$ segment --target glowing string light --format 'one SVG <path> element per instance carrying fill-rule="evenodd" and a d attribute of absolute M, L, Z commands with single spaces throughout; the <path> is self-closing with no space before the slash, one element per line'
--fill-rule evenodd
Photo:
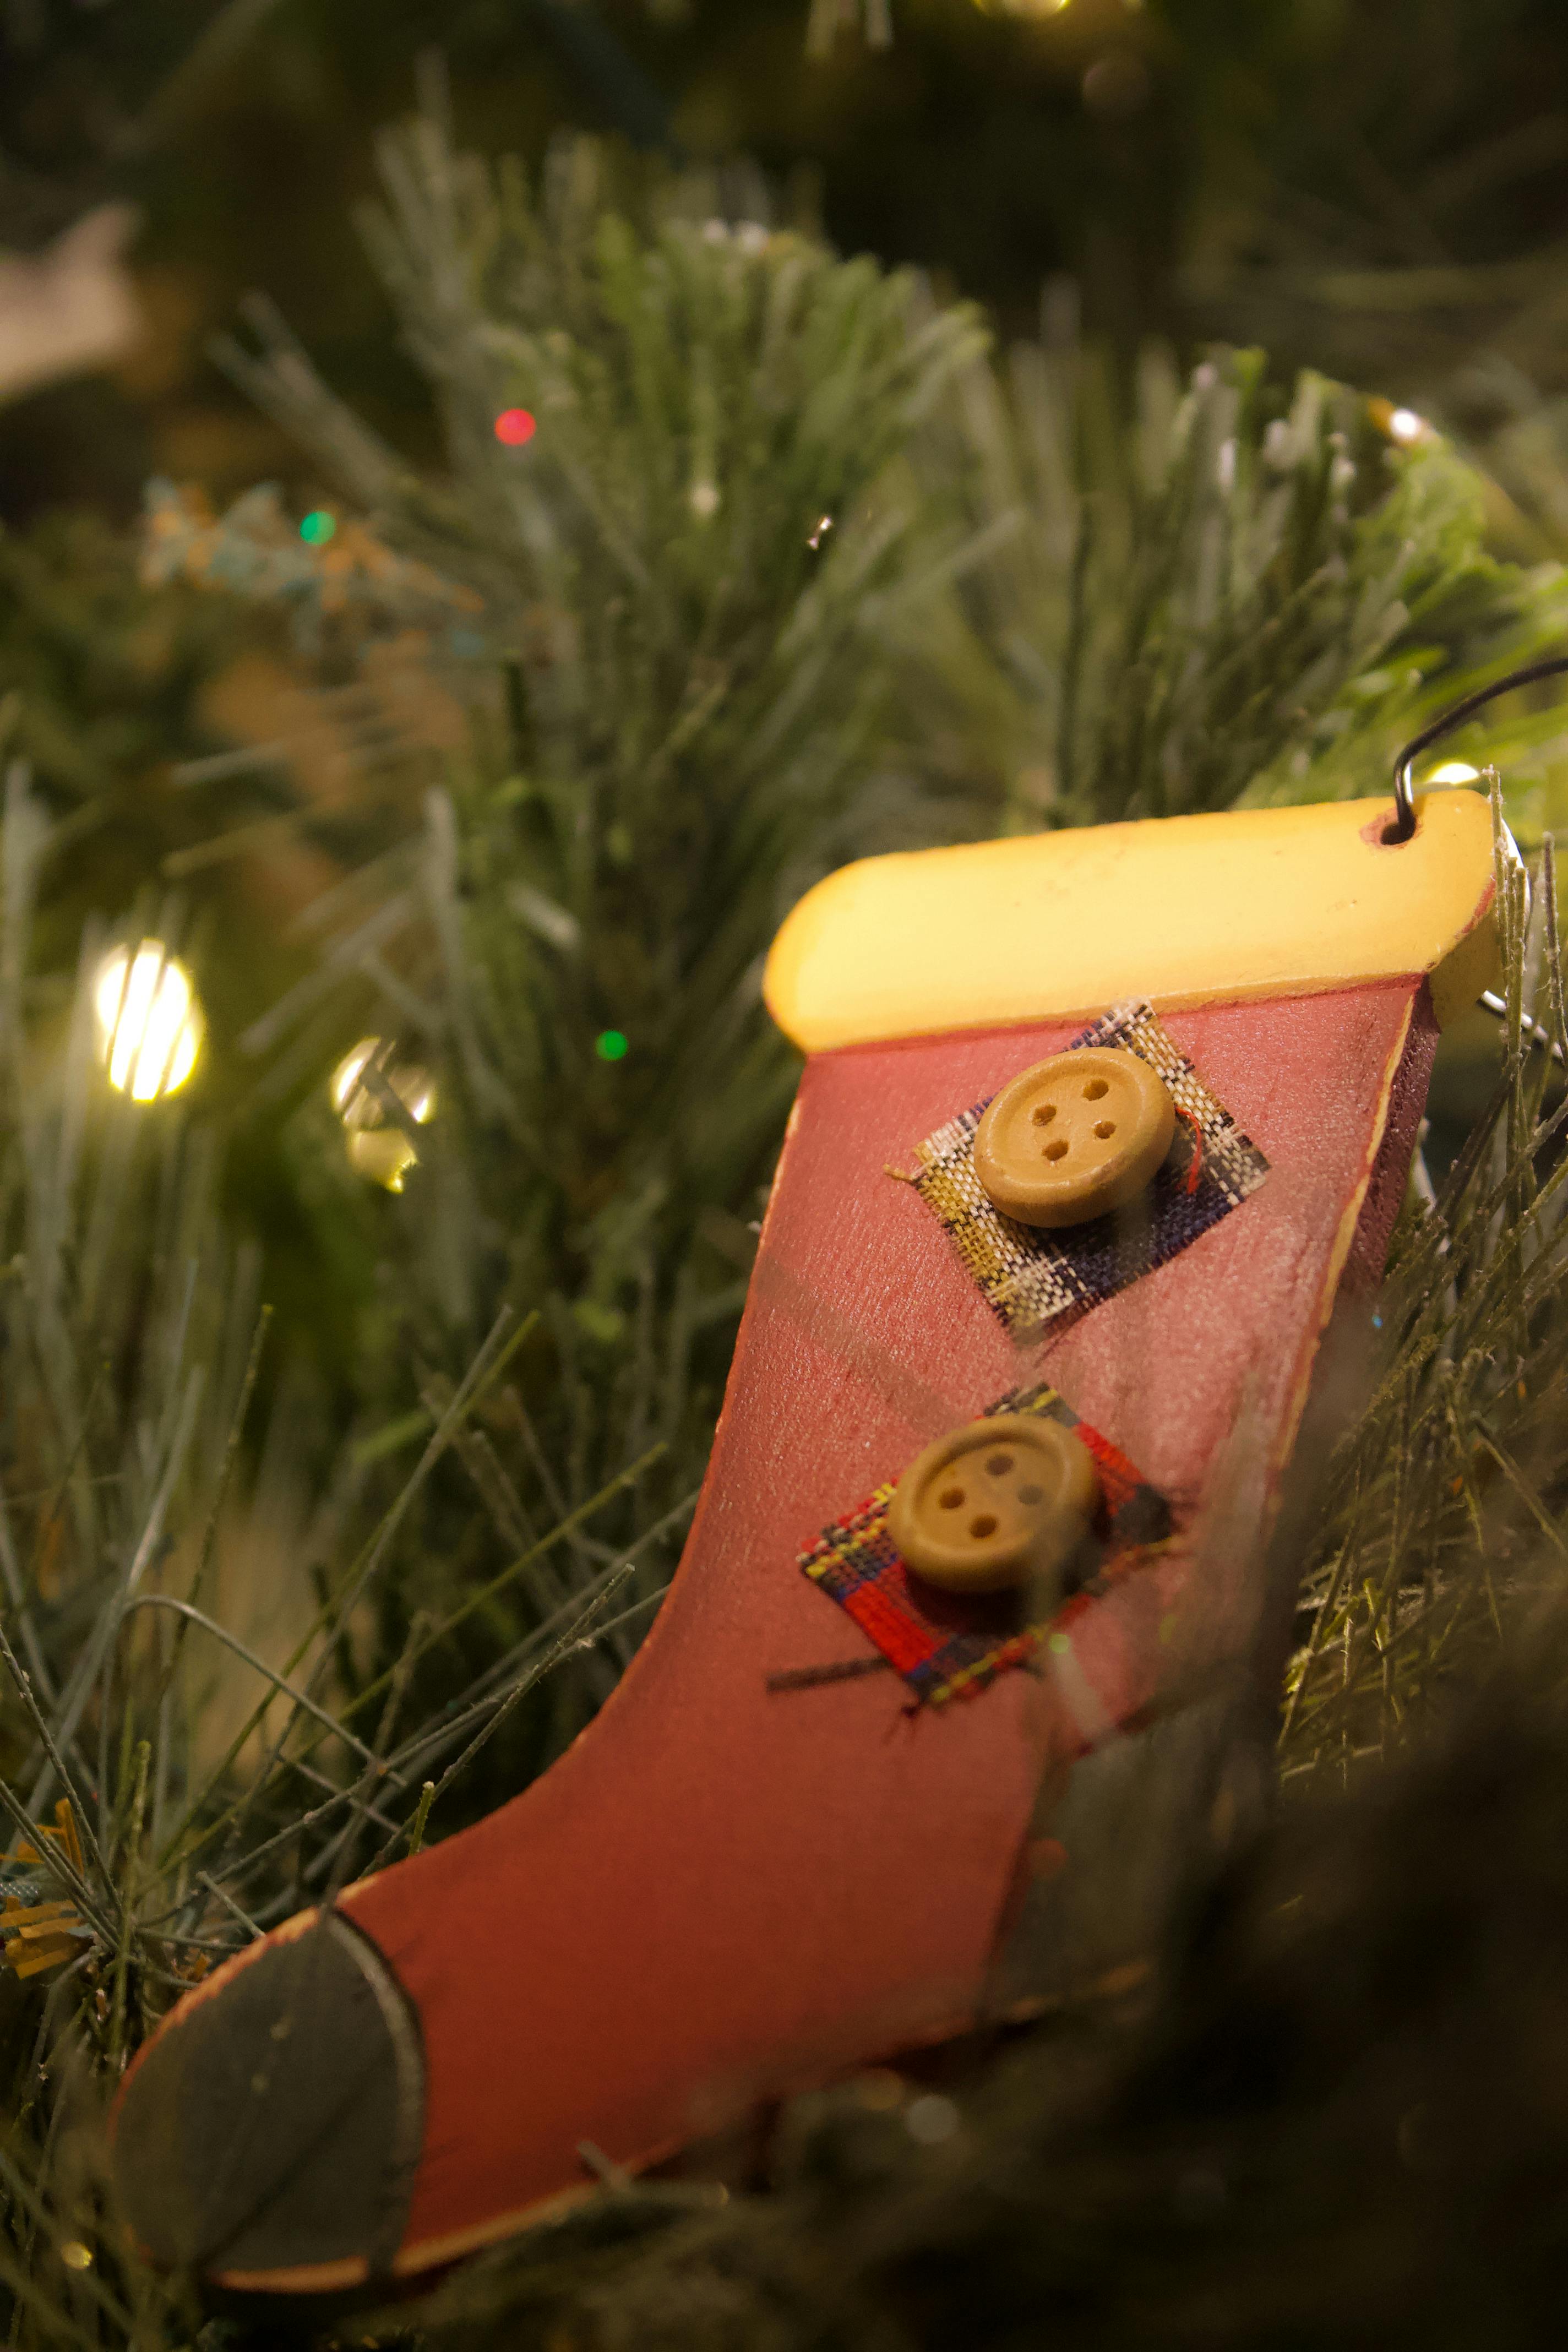
<path fill-rule="evenodd" d="M 1434 769 L 1423 781 L 1428 785 L 1461 785 L 1473 783 L 1480 781 L 1480 772 L 1470 763 L 1460 761 L 1448 761 Z"/>
<path fill-rule="evenodd" d="M 1431 421 L 1414 409 L 1395 404 L 1380 396 L 1373 396 L 1366 404 L 1368 415 L 1375 427 L 1400 448 L 1413 448 L 1438 438 Z"/>
<path fill-rule="evenodd" d="M 524 446 L 533 438 L 537 429 L 537 422 L 533 415 L 525 408 L 514 407 L 504 410 L 495 418 L 493 428 L 496 439 L 504 446 L 513 447 Z"/>
<path fill-rule="evenodd" d="M 313 548 L 324 547 L 334 538 L 338 529 L 336 518 L 327 509 L 317 509 L 306 515 L 299 525 L 300 536 L 304 542 Z"/>
<path fill-rule="evenodd" d="M 111 951 L 100 969 L 93 994 L 100 1057 L 111 1086 L 142 1103 L 165 1098 L 186 1082 L 195 1067 L 205 1033 L 205 1020 L 188 972 L 158 940 L 142 940 L 133 955 L 123 946 Z"/>
<path fill-rule="evenodd" d="M 395 1193 L 403 1192 L 408 1171 L 418 1163 L 419 1154 L 408 1135 L 387 1117 L 384 1104 L 365 1080 L 365 1073 L 373 1067 L 415 1123 L 424 1125 L 435 1116 L 437 1101 L 436 1087 L 428 1073 L 416 1066 L 392 1066 L 393 1045 L 386 1040 L 370 1036 L 362 1040 L 337 1066 L 330 1082 L 331 1098 L 347 1130 L 348 1157 L 354 1171 Z"/>
<path fill-rule="evenodd" d="M 599 1058 L 607 1063 L 616 1063 L 625 1058 L 629 1050 L 629 1042 L 625 1034 L 611 1028 L 601 1034 L 595 1043 L 595 1051 Z"/>

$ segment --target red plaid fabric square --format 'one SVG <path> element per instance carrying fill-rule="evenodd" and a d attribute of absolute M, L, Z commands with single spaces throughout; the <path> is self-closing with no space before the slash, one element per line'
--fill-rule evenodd
<path fill-rule="evenodd" d="M 895 1488 L 890 1482 L 828 1528 L 799 1556 L 799 1567 L 853 1619 L 885 1660 L 904 1678 L 919 1702 L 936 1705 L 982 1690 L 1005 1668 L 1025 1663 L 1050 1633 L 1052 1621 L 1018 1627 L 1014 1595 L 961 1597 L 937 1591 L 910 1574 L 888 1531 L 887 1510 Z M 1075 1431 L 1095 1457 L 1101 1487 L 1093 1567 L 1079 1591 L 1091 1593 L 1113 1568 L 1169 1538 L 1172 1518 L 1165 1500 L 1109 1440 L 1073 1412 L 1058 1392 L 1043 1384 L 1011 1393 L 976 1417 L 1025 1412 L 1045 1413 Z"/>

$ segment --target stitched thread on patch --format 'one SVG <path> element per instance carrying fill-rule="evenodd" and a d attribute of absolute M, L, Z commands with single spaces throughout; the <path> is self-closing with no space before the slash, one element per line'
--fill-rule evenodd
<path fill-rule="evenodd" d="M 1049 1232 L 1028 1227 L 999 1213 L 982 1188 L 973 1167 L 973 1139 L 990 1097 L 957 1116 L 918 1147 L 914 1187 L 943 1228 L 983 1295 L 1014 1339 L 1031 1340 L 1063 1316 L 1076 1318 L 1180 1253 L 1242 1203 L 1267 1179 L 1268 1162 L 1207 1087 L 1144 1002 L 1120 1008 L 1079 1034 L 1065 1051 L 1106 1045 L 1130 1047 L 1154 1069 L 1171 1092 L 1178 1113 L 1176 1141 L 1141 1201 L 1080 1226 Z"/>
<path fill-rule="evenodd" d="M 1171 1514 L 1166 1501 L 1108 1439 L 1077 1416 L 1056 1391 L 1043 1382 L 1005 1396 L 977 1418 L 1020 1412 L 1047 1415 L 1075 1430 L 1095 1457 L 1101 1495 L 1095 1530 L 1099 1556 L 1091 1576 L 1052 1618 L 1020 1628 L 1002 1622 L 1007 1596 L 962 1601 L 950 1595 L 924 1595 L 887 1531 L 887 1509 L 896 1487 L 889 1482 L 827 1528 L 797 1557 L 801 1570 L 847 1613 L 921 1702 L 937 1705 L 979 1693 L 1007 1667 L 1026 1664 L 1053 1631 L 1086 1605 L 1098 1587 L 1164 1543 L 1171 1532 Z"/>

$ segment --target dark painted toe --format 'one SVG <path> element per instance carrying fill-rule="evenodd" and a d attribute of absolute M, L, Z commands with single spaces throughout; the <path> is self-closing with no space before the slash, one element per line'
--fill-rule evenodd
<path fill-rule="evenodd" d="M 335 1912 L 290 1940 L 269 1944 L 226 1981 L 177 2010 L 143 2053 L 123 2089 L 116 2118 L 114 2160 L 119 2196 L 133 2231 L 155 2262 L 220 2276 L 290 2272 L 363 2263 L 365 2276 L 385 2273 L 401 2237 L 423 2127 L 423 2064 L 414 2010 L 374 1945 Z"/>

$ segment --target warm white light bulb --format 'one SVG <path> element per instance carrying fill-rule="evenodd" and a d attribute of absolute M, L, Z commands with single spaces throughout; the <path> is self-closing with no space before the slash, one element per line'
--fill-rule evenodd
<path fill-rule="evenodd" d="M 1410 409 L 1402 407 L 1394 409 L 1388 419 L 1387 430 L 1393 439 L 1404 446 L 1410 446 L 1421 440 L 1428 430 L 1426 421 L 1417 413 Z"/>
<path fill-rule="evenodd" d="M 100 966 L 94 991 L 100 1055 L 112 1087 L 141 1103 L 168 1097 L 186 1082 L 195 1067 L 205 1033 L 205 1019 L 188 972 L 160 940 L 144 939 L 133 952 L 123 947 L 111 950 Z"/>
<path fill-rule="evenodd" d="M 1443 763 L 1430 772 L 1422 781 L 1428 785 L 1460 785 L 1477 782 L 1480 780 L 1480 772 L 1471 764 L 1461 761 L 1450 761 Z"/>
<path fill-rule="evenodd" d="M 348 1158 L 358 1172 L 395 1192 L 402 1192 L 408 1171 L 417 1163 L 418 1155 L 404 1130 L 387 1122 L 382 1101 L 363 1081 L 365 1071 L 373 1066 L 416 1124 L 428 1123 L 437 1110 L 437 1089 L 429 1073 L 416 1066 L 393 1066 L 391 1058 L 395 1049 L 389 1041 L 371 1036 L 361 1040 L 338 1065 L 330 1082 L 331 1098 L 348 1132 Z"/>

